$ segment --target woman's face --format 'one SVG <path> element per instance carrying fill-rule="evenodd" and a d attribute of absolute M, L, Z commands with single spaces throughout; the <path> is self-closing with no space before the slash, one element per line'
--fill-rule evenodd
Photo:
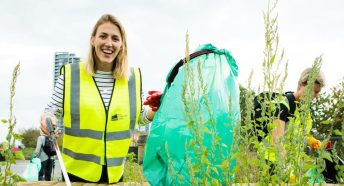
<path fill-rule="evenodd" d="M 96 35 L 91 37 L 91 43 L 95 50 L 96 57 L 96 61 L 102 63 L 111 63 L 114 61 L 122 47 L 122 40 L 121 33 L 118 27 L 110 22 L 107 22 L 100 25 L 97 30 Z"/>
<path fill-rule="evenodd" d="M 314 88 L 312 92 L 311 98 L 313 99 L 317 97 L 321 90 L 321 86 L 319 84 L 315 83 L 314 86 Z M 306 85 L 300 85 L 299 89 L 298 90 L 300 97 L 304 96 L 306 91 Z"/>

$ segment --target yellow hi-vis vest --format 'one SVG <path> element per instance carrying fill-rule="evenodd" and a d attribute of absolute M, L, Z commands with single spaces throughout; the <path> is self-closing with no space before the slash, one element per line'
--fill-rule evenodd
<path fill-rule="evenodd" d="M 294 114 L 294 119 L 288 121 L 290 122 L 284 124 L 286 125 L 285 129 L 285 134 L 287 139 L 289 139 L 295 137 L 303 130 L 303 126 L 301 121 L 300 118 L 300 113 L 298 107 L 299 106 L 296 106 Z M 271 162 L 275 162 L 276 156 L 275 158 L 275 153 L 273 148 L 266 148 L 269 147 L 272 143 L 272 135 L 268 135 L 260 144 L 261 146 L 260 150 L 263 150 L 265 154 L 265 159 L 271 161 Z M 309 112 L 306 117 L 307 117 L 305 123 L 306 123 L 305 130 L 307 137 L 308 135 L 309 137 L 312 126 L 311 116 Z M 284 104 L 290 111 L 289 103 L 287 103 L 284 99 L 281 103 Z M 294 146 L 295 148 L 298 146 Z M 290 148 L 292 147 L 287 147 Z"/>
<path fill-rule="evenodd" d="M 64 93 L 64 118 L 65 134 L 63 140 L 63 151 L 62 155 L 67 172 L 78 177 L 91 182 L 98 182 L 101 176 L 103 164 L 107 166 L 108 178 L 110 183 L 118 182 L 123 173 L 125 158 L 128 152 L 132 132 L 138 120 L 142 106 L 141 95 L 141 75 L 139 69 L 131 69 L 131 75 L 129 80 L 121 79 L 115 79 L 114 87 L 108 109 L 106 110 L 99 91 L 93 78 L 85 70 L 85 63 L 74 63 L 66 66 L 61 70 L 64 75 L 65 84 Z"/>

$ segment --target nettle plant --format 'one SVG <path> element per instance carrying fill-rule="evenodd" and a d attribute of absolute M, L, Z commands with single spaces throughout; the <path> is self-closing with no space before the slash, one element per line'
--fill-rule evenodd
<path fill-rule="evenodd" d="M 14 146 L 16 140 L 21 140 L 22 138 L 19 134 L 15 133 L 14 130 L 16 123 L 16 119 L 13 113 L 13 99 L 15 95 L 16 85 L 17 79 L 19 75 L 20 69 L 20 64 L 17 64 L 14 69 L 13 72 L 10 89 L 10 97 L 9 112 L 9 116 L 7 119 L 3 119 L 0 121 L 4 124 L 8 125 L 8 133 L 6 137 L 6 141 L 2 144 L 4 150 L 0 153 L 5 157 L 5 162 L 0 162 L 0 166 L 3 166 L 4 170 L 0 167 L 0 181 L 1 185 L 16 185 L 17 182 L 22 181 L 26 181 L 18 175 L 11 172 L 11 165 L 16 163 L 14 156 L 11 150 Z"/>

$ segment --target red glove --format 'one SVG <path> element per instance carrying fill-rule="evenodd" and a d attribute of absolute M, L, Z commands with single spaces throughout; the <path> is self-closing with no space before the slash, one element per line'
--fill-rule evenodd
<path fill-rule="evenodd" d="M 326 150 L 330 150 L 332 147 L 333 143 L 330 141 L 328 141 L 325 145 Z"/>
<path fill-rule="evenodd" d="M 160 106 L 160 99 L 162 95 L 162 92 L 160 91 L 148 91 L 149 97 L 148 95 L 145 101 L 144 100 L 144 105 L 148 105 L 152 110 L 156 112 Z"/>

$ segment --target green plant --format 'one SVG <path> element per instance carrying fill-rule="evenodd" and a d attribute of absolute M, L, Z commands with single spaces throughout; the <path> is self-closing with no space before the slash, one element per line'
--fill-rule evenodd
<path fill-rule="evenodd" d="M 342 132 L 343 126 L 342 122 L 344 119 L 344 77 L 337 86 L 331 88 L 329 92 L 325 92 L 321 94 L 317 97 L 315 102 L 312 103 L 311 108 L 313 126 L 315 130 L 320 138 L 324 138 L 329 135 L 333 136 L 333 137 L 337 138 L 338 142 L 337 141 L 336 148 L 337 152 L 340 157 L 344 157 L 344 149 L 343 142 L 339 137 L 342 136 Z"/>
<path fill-rule="evenodd" d="M 3 144 L 4 149 L 5 150 L 1 152 L 5 158 L 6 162 L 4 164 L 4 175 L 0 169 L 0 183 L 5 186 L 6 185 L 14 185 L 19 181 L 23 181 L 25 180 L 18 175 L 11 172 L 11 165 L 16 163 L 14 156 L 11 150 L 14 146 L 16 140 L 21 140 L 22 138 L 19 134 L 15 133 L 14 132 L 14 128 L 16 123 L 16 119 L 13 113 L 13 99 L 15 95 L 16 86 L 17 78 L 19 74 L 20 70 L 20 64 L 17 64 L 14 69 L 13 72 L 11 84 L 10 89 L 10 102 L 9 115 L 8 119 L 3 119 L 1 123 L 8 124 L 8 133 L 6 137 L 7 142 Z"/>
<path fill-rule="evenodd" d="M 238 152 L 236 155 L 238 165 L 235 170 L 236 182 L 243 183 L 248 183 L 257 182 L 260 184 L 265 185 L 270 183 L 275 184 L 280 184 L 286 182 L 292 182 L 301 185 L 323 181 L 321 173 L 324 168 L 324 159 L 332 160 L 330 156 L 324 152 L 324 148 L 308 154 L 304 151 L 306 147 L 305 141 L 307 141 L 308 131 L 306 124 L 311 112 L 310 107 L 313 88 L 315 79 L 320 70 L 322 62 L 322 57 L 320 56 L 315 59 L 310 76 L 308 80 L 308 85 L 306 89 L 306 96 L 303 97 L 299 105 L 300 121 L 295 121 L 292 117 L 288 125 L 288 129 L 285 134 L 272 144 L 268 141 L 261 142 L 257 141 L 257 135 L 260 136 L 264 133 L 258 130 L 258 133 L 254 132 L 257 128 L 255 122 L 251 119 L 252 111 L 251 112 L 253 99 L 252 92 L 250 85 L 247 89 L 241 88 L 242 92 L 241 99 L 242 119 L 240 131 L 240 143 Z M 261 89 L 270 93 L 283 91 L 284 83 L 288 75 L 287 73 L 288 62 L 285 66 L 285 74 L 278 71 L 284 56 L 283 50 L 279 56 L 278 45 L 279 39 L 277 29 L 277 16 L 272 16 L 277 2 L 275 0 L 271 7 L 269 2 L 268 11 L 264 15 L 265 31 L 265 47 L 263 64 L 264 83 Z M 263 104 L 262 111 L 266 117 L 260 119 L 272 124 L 275 118 L 274 114 L 276 109 L 275 103 L 271 101 L 271 96 L 267 96 L 267 102 Z M 266 140 L 272 139 L 272 132 L 275 126 L 268 124 L 269 134 Z M 271 161 L 270 156 L 274 154 L 275 161 Z M 328 131 L 332 133 L 332 127 Z M 341 101 L 343 97 L 338 96 Z M 337 134 L 341 134 L 338 129 Z M 304 125 L 296 124 L 300 123 Z"/>
<path fill-rule="evenodd" d="M 189 56 L 189 37 L 187 32 L 186 37 L 185 62 L 183 66 L 181 92 L 180 91 L 183 111 L 183 128 L 178 130 L 186 131 L 181 135 L 185 136 L 185 144 L 182 156 L 186 157 L 180 161 L 180 165 L 175 166 L 171 163 L 168 170 L 170 177 L 177 178 L 172 180 L 172 185 L 186 184 L 191 183 L 197 185 L 214 185 L 223 184 L 228 185 L 233 182 L 233 177 L 231 172 L 234 165 L 233 156 L 236 149 L 237 139 L 227 136 L 233 134 L 237 123 L 237 116 L 230 116 L 226 118 L 226 113 L 236 112 L 240 109 L 232 109 L 232 103 L 237 104 L 236 86 L 233 86 L 233 90 L 229 91 L 229 85 L 235 82 L 235 75 L 229 76 L 213 76 L 213 70 L 223 70 L 222 68 L 230 68 L 227 63 L 230 63 L 229 54 L 223 53 L 226 57 L 226 61 L 222 61 L 219 52 L 214 51 L 214 55 L 210 55 L 207 57 L 194 58 L 191 62 Z M 203 72 L 202 68 L 208 64 L 211 70 Z M 222 86 L 218 84 L 225 81 L 228 82 L 228 86 Z M 205 79 L 207 74 L 211 74 L 209 79 Z M 214 93 L 214 89 L 219 90 L 219 94 Z M 224 113 L 222 118 L 219 113 Z M 214 109 L 218 109 L 218 114 Z M 231 69 L 225 69 L 226 72 Z M 168 152 L 167 156 L 170 157 Z"/>
<path fill-rule="evenodd" d="M 140 166 L 137 162 L 136 156 L 135 153 L 129 153 L 127 156 L 127 160 L 126 160 L 124 172 L 123 179 L 124 182 L 129 182 L 130 185 L 143 185 L 143 183 L 145 180 L 143 173 L 142 166 Z"/>
<path fill-rule="evenodd" d="M 280 184 L 291 182 L 297 185 L 304 185 L 317 182 L 322 182 L 321 172 L 324 168 L 324 159 L 331 159 L 324 152 L 323 148 L 306 155 L 305 149 L 308 136 L 307 124 L 310 113 L 311 96 L 313 89 L 315 79 L 320 70 L 322 62 L 322 57 L 320 56 L 315 59 L 306 89 L 306 95 L 301 100 L 298 107 L 300 112 L 299 117 L 300 121 L 291 118 L 288 127 L 284 135 L 272 143 L 272 133 L 275 127 L 273 121 L 279 117 L 275 117 L 276 105 L 272 100 L 272 92 L 283 92 L 285 82 L 287 78 L 288 62 L 286 62 L 282 71 L 280 66 L 284 64 L 284 51 L 279 51 L 279 40 L 277 20 L 277 16 L 274 12 L 278 1 L 269 2 L 267 11 L 264 13 L 265 35 L 265 45 L 263 65 L 264 82 L 258 90 L 259 93 L 261 90 L 269 92 L 268 101 L 262 106 L 262 110 L 265 114 L 263 119 L 267 121 L 269 131 L 267 139 L 268 141 L 260 142 L 257 135 L 261 135 L 262 131 L 256 133 L 257 128 L 256 124 L 252 119 L 253 98 L 255 90 L 250 89 L 250 83 L 247 89 L 241 87 L 242 93 L 240 103 L 242 111 L 241 113 L 242 119 L 238 128 L 234 129 L 228 128 L 228 130 L 235 130 L 234 141 L 240 140 L 238 148 L 234 142 L 233 146 L 226 149 L 235 153 L 235 155 L 228 158 L 222 158 L 220 163 L 215 162 L 215 156 L 222 156 L 221 152 L 215 153 L 217 147 L 222 145 L 218 139 L 216 126 L 217 124 L 209 110 L 211 104 L 205 95 L 207 91 L 208 85 L 204 83 L 200 67 L 191 68 L 185 63 L 185 82 L 187 82 L 183 88 L 182 98 L 185 110 L 185 119 L 192 136 L 185 146 L 186 149 L 192 149 L 191 152 L 186 151 L 186 162 L 191 183 L 198 185 L 217 185 L 221 184 L 228 185 L 235 183 L 258 183 L 259 185 Z M 238 163 L 232 172 L 228 169 L 232 158 L 236 158 Z M 186 62 L 188 62 L 189 51 L 188 50 L 188 34 L 186 40 Z M 218 179 L 220 175 L 225 175 L 225 179 Z M 182 177 L 179 180 L 181 184 L 186 179 Z M 270 157 L 275 154 L 274 161 Z M 210 140 L 206 142 L 207 136 Z M 204 144 L 211 144 L 208 147 Z M 208 112 L 199 112 L 203 110 Z M 202 98 L 202 104 L 200 104 Z"/>

